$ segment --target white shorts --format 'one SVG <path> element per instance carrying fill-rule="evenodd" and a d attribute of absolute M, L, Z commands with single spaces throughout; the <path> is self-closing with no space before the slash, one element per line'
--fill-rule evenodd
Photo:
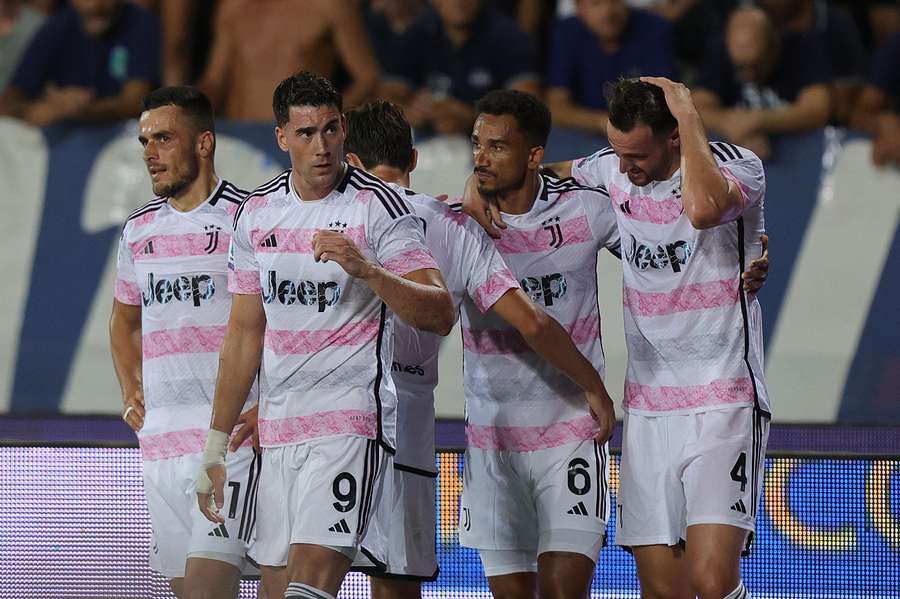
<path fill-rule="evenodd" d="M 435 542 L 436 518 L 435 502 L 436 498 L 436 473 L 406 467 L 394 464 L 391 472 L 386 472 L 383 494 L 362 544 L 362 551 L 368 555 L 383 554 L 382 564 L 376 564 L 367 556 L 360 556 L 354 564 L 355 569 L 377 577 L 400 578 L 424 581 L 433 581 L 439 573 Z"/>
<path fill-rule="evenodd" d="M 356 553 L 381 494 L 385 464 L 390 462 L 376 441 L 362 437 L 344 435 L 320 438 L 293 445 L 263 448 L 263 473 L 259 484 L 256 534 L 249 551 L 251 557 L 258 565 L 283 566 L 287 564 L 290 545 L 301 543 L 331 547 L 353 557 Z"/>
<path fill-rule="evenodd" d="M 529 452 L 510 452 L 468 448 L 465 454 L 464 481 L 459 523 L 460 543 L 465 546 L 490 551 L 524 551 L 535 558 L 543 552 L 558 551 L 584 554 L 596 562 L 605 538 L 609 509 L 608 476 L 608 448 L 591 440 L 583 440 L 547 449 Z M 566 531 L 577 531 L 584 534 L 569 535 Z"/>
<path fill-rule="evenodd" d="M 757 506 L 762 486 L 764 460 L 769 428 L 768 416 L 752 407 L 740 407 L 691 414 L 648 416 L 625 413 L 620 485 L 617 503 L 617 544 L 624 546 L 674 545 L 686 539 L 687 527 L 697 524 L 726 524 L 754 532 Z"/>
<path fill-rule="evenodd" d="M 221 513 L 225 518 L 225 524 L 216 524 L 206 519 L 200 511 L 194 485 L 201 463 L 202 453 L 143 462 L 144 487 L 152 528 L 150 567 L 168 579 L 184 577 L 186 560 L 191 557 L 213 559 L 231 564 L 246 574 L 258 574 L 258 570 L 246 561 L 247 547 L 252 536 L 255 513 L 255 491 L 260 475 L 261 456 L 251 447 L 247 446 L 226 454 L 226 470 L 228 478 L 225 488 L 225 501 Z"/>

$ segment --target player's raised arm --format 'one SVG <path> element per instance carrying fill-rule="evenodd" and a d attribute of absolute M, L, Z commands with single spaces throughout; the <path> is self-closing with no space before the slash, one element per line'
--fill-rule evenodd
<path fill-rule="evenodd" d="M 663 90 L 668 107 L 678 123 L 681 153 L 682 199 L 685 212 L 694 227 L 698 229 L 710 228 L 734 219 L 745 209 L 745 197 L 736 183 L 726 178 L 721 172 L 709 146 L 709 142 L 701 119 L 691 98 L 690 90 L 682 84 L 660 77 L 642 77 L 641 81 L 656 85 Z"/>
<path fill-rule="evenodd" d="M 611 437 L 615 423 L 615 413 L 613 403 L 598 372 L 579 350 L 563 327 L 554 319 L 533 303 L 521 289 L 510 289 L 492 306 L 492 310 L 507 322 L 516 328 L 531 348 L 552 365 L 568 377 L 582 389 L 600 427 L 597 437 L 598 441 L 605 442 Z"/>

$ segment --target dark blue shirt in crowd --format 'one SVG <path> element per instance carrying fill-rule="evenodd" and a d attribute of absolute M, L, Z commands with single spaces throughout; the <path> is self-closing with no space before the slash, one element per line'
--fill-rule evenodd
<path fill-rule="evenodd" d="M 739 107 L 751 109 L 775 109 L 794 102 L 802 90 L 812 85 L 829 83 L 832 77 L 826 51 L 820 38 L 814 34 L 804 33 L 792 33 L 784 36 L 777 64 L 765 83 L 758 85 L 742 83 L 738 78 L 737 73 L 727 51 L 724 39 L 720 38 L 712 43 L 706 54 L 696 86 L 715 93 L 723 107 Z"/>
<path fill-rule="evenodd" d="M 446 36 L 443 25 L 437 13 L 430 9 L 426 10 L 417 21 L 402 37 L 397 64 L 384 66 L 389 78 L 399 79 L 414 89 L 426 87 L 437 96 L 450 96 L 471 105 L 488 91 L 508 87 L 518 80 L 530 79 L 537 80 L 534 52 L 530 39 L 512 21 L 489 6 L 483 9 L 473 24 L 470 38 L 459 48 L 455 47 Z"/>
<path fill-rule="evenodd" d="M 556 25 L 551 44 L 546 81 L 547 87 L 568 88 L 574 104 L 600 110 L 607 110 L 607 104 L 604 92 L 605 84 L 621 77 L 658 76 L 673 78 L 675 73 L 672 27 L 667 21 L 660 17 L 638 9 L 630 9 L 628 22 L 623 32 L 620 49 L 612 54 L 607 54 L 600 45 L 596 37 L 580 18 L 574 16 L 560 20 Z"/>
<path fill-rule="evenodd" d="M 815 14 L 816 20 L 815 31 L 827 48 L 831 71 L 834 77 L 840 79 L 854 79 L 859 80 L 864 76 L 866 69 L 866 52 L 862 41 L 862 37 L 850 13 L 841 7 L 818 1 L 815 5 Z"/>
<path fill-rule="evenodd" d="M 869 82 L 888 96 L 895 111 L 900 113 L 900 32 L 889 38 L 873 57 Z"/>
<path fill-rule="evenodd" d="M 78 13 L 72 8 L 67 8 L 48 19 L 32 40 L 21 60 L 10 84 L 32 99 L 41 95 L 49 83 L 60 87 L 77 86 L 92 89 L 96 97 L 111 97 L 119 94 L 124 84 L 130 80 L 143 80 L 155 85 L 159 80 L 160 64 L 160 27 L 156 17 L 144 9 L 129 2 L 123 2 L 120 14 L 109 32 L 97 39 L 84 33 Z"/>

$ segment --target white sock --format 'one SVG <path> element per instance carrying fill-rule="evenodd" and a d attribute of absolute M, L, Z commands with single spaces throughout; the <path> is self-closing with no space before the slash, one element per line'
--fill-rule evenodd
<path fill-rule="evenodd" d="M 334 596 L 319 589 L 302 583 L 293 582 L 288 585 L 283 598 L 287 599 L 335 599 Z"/>
<path fill-rule="evenodd" d="M 722 599 L 752 599 L 749 593 L 746 589 L 742 581 L 738 584 L 737 588 L 724 598 Z"/>

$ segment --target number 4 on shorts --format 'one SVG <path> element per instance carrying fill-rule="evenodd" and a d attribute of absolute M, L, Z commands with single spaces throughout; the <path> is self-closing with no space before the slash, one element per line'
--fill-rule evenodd
<path fill-rule="evenodd" d="M 741 487 L 741 492 L 745 492 L 747 480 L 746 473 L 746 452 L 741 452 L 730 473 L 731 479 L 736 482 L 740 483 Z"/>

